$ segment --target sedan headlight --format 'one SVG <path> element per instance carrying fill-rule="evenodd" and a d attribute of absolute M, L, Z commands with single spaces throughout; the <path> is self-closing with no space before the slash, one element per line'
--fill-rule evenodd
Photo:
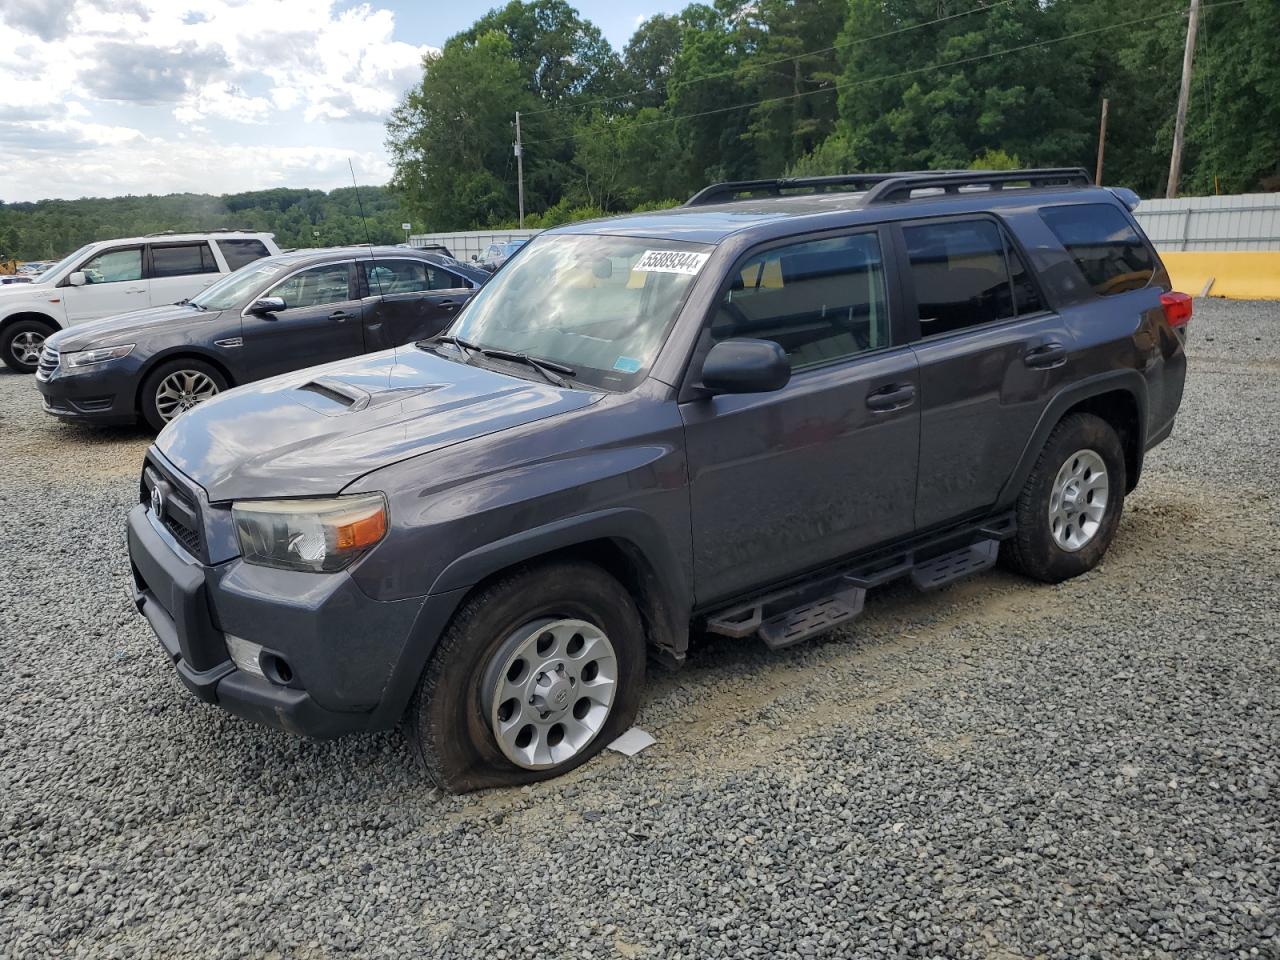
<path fill-rule="evenodd" d="M 87 350 L 62 354 L 60 358 L 61 364 L 71 370 L 81 369 L 88 366 L 126 357 L 134 348 L 134 343 L 116 346 Z"/>
<path fill-rule="evenodd" d="M 326 572 L 341 570 L 383 539 L 388 528 L 387 501 L 381 492 L 328 499 L 268 500 L 235 502 L 232 511 L 243 558 L 248 563 L 291 570 Z"/>

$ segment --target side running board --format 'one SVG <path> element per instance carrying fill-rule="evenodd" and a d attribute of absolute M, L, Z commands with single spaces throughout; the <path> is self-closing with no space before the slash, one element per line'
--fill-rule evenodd
<path fill-rule="evenodd" d="M 735 638 L 757 635 L 770 649 L 781 649 L 830 630 L 857 617 L 862 611 L 867 590 L 907 575 L 918 590 L 931 591 L 965 577 L 991 568 L 996 563 L 1000 542 L 1014 535 L 1012 516 L 1003 516 L 957 535 L 835 573 L 829 573 L 712 613 L 705 622 L 708 632 Z M 937 554 L 936 547 L 952 545 L 962 540 L 962 544 Z"/>

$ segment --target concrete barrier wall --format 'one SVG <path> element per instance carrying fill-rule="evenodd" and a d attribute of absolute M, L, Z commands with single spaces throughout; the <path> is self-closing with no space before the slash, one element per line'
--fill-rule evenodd
<path fill-rule="evenodd" d="M 1280 194 L 1247 194 L 1243 195 L 1144 200 L 1134 214 L 1160 253 L 1177 289 L 1198 296 L 1209 285 L 1208 295 L 1239 299 L 1280 299 Z"/>

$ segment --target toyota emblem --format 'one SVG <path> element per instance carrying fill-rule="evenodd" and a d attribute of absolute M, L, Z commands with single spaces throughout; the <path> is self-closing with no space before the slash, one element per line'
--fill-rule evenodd
<path fill-rule="evenodd" d="M 163 518 L 165 502 L 163 492 L 158 484 L 152 487 L 150 495 L 150 504 L 153 514 L 158 518 Z"/>

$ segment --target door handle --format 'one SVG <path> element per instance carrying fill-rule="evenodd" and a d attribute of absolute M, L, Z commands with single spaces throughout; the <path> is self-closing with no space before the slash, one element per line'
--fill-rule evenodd
<path fill-rule="evenodd" d="M 1066 363 L 1068 355 L 1067 349 L 1062 343 L 1054 341 L 1042 345 L 1029 350 L 1024 356 L 1024 363 L 1029 367 L 1037 369 L 1049 369 L 1061 366 Z"/>
<path fill-rule="evenodd" d="M 911 383 L 890 384 L 867 395 L 865 403 L 868 408 L 875 412 L 886 412 L 906 407 L 914 401 L 916 390 L 915 385 Z"/>
<path fill-rule="evenodd" d="M 329 315 L 329 319 L 339 321 L 337 322 L 342 322 L 353 317 L 353 314 L 348 312 L 339 310 L 334 312 Z"/>
<path fill-rule="evenodd" d="M 448 310 L 455 309 L 459 306 L 458 302 L 452 299 L 443 299 L 436 302 L 437 306 Z"/>

